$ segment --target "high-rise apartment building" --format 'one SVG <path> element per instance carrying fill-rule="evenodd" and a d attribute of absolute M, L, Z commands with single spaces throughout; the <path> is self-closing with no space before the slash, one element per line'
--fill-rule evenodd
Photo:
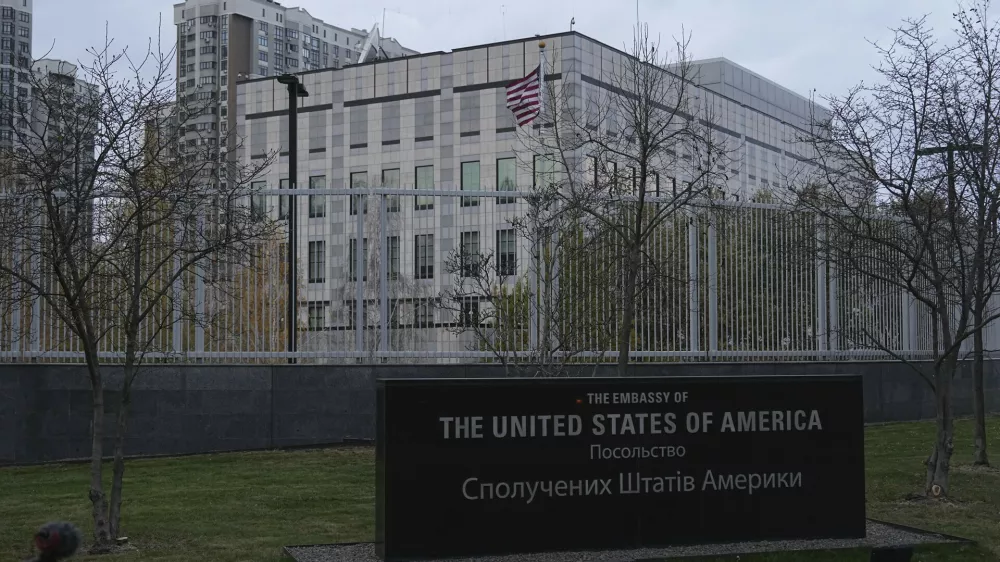
<path fill-rule="evenodd" d="M 30 95 L 30 78 L 28 74 L 31 70 L 32 58 L 31 52 L 32 22 L 32 8 L 33 0 L 0 0 L 0 148 L 11 147 L 16 136 L 13 128 L 18 125 L 14 121 L 15 108 L 13 107 L 15 99 L 27 99 Z"/>
<path fill-rule="evenodd" d="M 40 59 L 33 62 L 31 70 L 35 76 L 34 84 L 45 92 L 36 92 L 36 99 L 32 106 L 30 125 L 34 131 L 32 137 L 49 141 L 46 146 L 51 147 L 58 146 L 54 141 L 67 133 L 80 138 L 62 138 L 62 142 L 72 142 L 72 149 L 85 159 L 93 159 L 94 143 L 97 127 L 89 112 L 100 93 L 98 87 L 78 77 L 78 66 L 70 62 L 56 59 Z M 79 126 L 84 123 L 93 124 L 93 130 L 85 131 Z M 69 122 L 70 118 L 76 122 Z"/>
<path fill-rule="evenodd" d="M 177 27 L 177 93 L 182 111 L 196 106 L 198 115 L 179 115 L 183 125 L 181 151 L 194 151 L 198 145 L 221 145 L 235 126 L 235 83 L 245 79 L 328 68 L 337 68 L 358 61 L 359 51 L 370 33 L 360 29 L 347 29 L 327 24 L 300 8 L 286 7 L 272 0 L 188 0 L 174 6 L 174 20 Z M 385 59 L 417 54 L 390 38 L 382 38 L 372 46 Z M 234 138 L 223 150 L 234 148 Z"/>

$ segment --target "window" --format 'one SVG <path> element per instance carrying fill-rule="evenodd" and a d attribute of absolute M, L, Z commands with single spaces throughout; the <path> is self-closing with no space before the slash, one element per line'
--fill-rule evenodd
<path fill-rule="evenodd" d="M 261 62 L 267 62 L 268 60 L 268 54 L 265 52 L 259 52 L 259 57 L 258 57 Z"/>
<path fill-rule="evenodd" d="M 534 187 L 550 187 L 554 181 L 555 161 L 552 155 L 535 155 L 533 163 L 534 183 Z"/>
<path fill-rule="evenodd" d="M 352 238 L 349 242 L 349 277 L 352 282 L 357 280 L 357 238 Z M 362 259 L 363 280 L 367 282 L 367 266 L 366 268 L 368 253 L 368 243 L 367 238 L 363 238 Z"/>
<path fill-rule="evenodd" d="M 462 309 L 461 316 L 459 320 L 462 326 L 469 327 L 477 325 L 479 321 L 479 301 L 472 297 L 465 297 L 462 301 Z"/>
<path fill-rule="evenodd" d="M 299 35 L 299 34 L 298 30 L 288 29 L 286 29 L 285 32 L 286 37 L 290 39 L 297 39 Z"/>
<path fill-rule="evenodd" d="M 267 189 L 267 181 L 256 181 L 251 183 L 251 207 L 250 205 L 251 220 L 257 222 L 263 221 L 266 216 L 266 196 L 257 192 Z"/>
<path fill-rule="evenodd" d="M 215 84 L 216 80 L 216 76 L 202 76 L 200 79 L 200 84 L 204 85 L 207 84 Z"/>
<path fill-rule="evenodd" d="M 516 191 L 516 158 L 503 158 L 497 160 L 497 179 L 496 181 L 497 191 Z M 514 197 L 497 197 L 497 204 L 508 204 L 514 202 Z"/>
<path fill-rule="evenodd" d="M 367 182 L 367 172 L 355 172 L 350 174 L 351 189 L 364 189 L 368 187 Z M 363 206 L 361 213 L 367 213 L 367 201 L 364 195 L 351 196 L 350 214 L 355 216 L 358 212 L 358 208 L 359 204 Z"/>
<path fill-rule="evenodd" d="M 216 68 L 216 62 L 214 61 L 203 61 L 205 62 L 200 62 L 199 65 L 201 70 L 212 69 Z"/>
<path fill-rule="evenodd" d="M 199 34 L 201 39 L 214 39 L 216 36 L 216 32 L 213 30 L 209 30 L 207 31 L 203 31 Z"/>
<path fill-rule="evenodd" d="M 26 98 L 28 95 L 28 89 L 24 87 L 18 87 L 17 92 L 17 96 L 21 98 Z"/>
<path fill-rule="evenodd" d="M 260 21 L 259 23 L 258 21 L 258 26 L 259 30 L 265 32 L 265 34 L 268 30 L 268 25 L 270 25 L 266 22 Z"/>
<path fill-rule="evenodd" d="M 298 66 L 298 60 L 293 58 L 288 57 L 290 58 L 286 58 L 286 63 L 288 67 L 292 67 L 297 68 Z"/>
<path fill-rule="evenodd" d="M 12 35 L 14 32 L 14 24 L 10 22 L 3 22 L 2 27 L 2 31 L 4 34 L 8 34 Z"/>
<path fill-rule="evenodd" d="M 352 51 L 349 49 L 345 49 L 345 58 L 350 59 L 352 56 Z"/>
<path fill-rule="evenodd" d="M 279 201 L 278 220 L 288 220 L 288 202 L 289 196 L 279 196 Z M 289 189 L 289 180 L 286 178 L 279 180 L 279 189 Z"/>
<path fill-rule="evenodd" d="M 400 236 L 391 236 L 387 238 L 387 243 L 386 248 L 388 256 L 387 267 L 388 280 L 396 280 L 399 278 L 400 270 Z"/>
<path fill-rule="evenodd" d="M 214 46 L 202 46 L 200 49 L 200 54 L 204 55 L 207 54 L 212 54 L 216 53 L 216 47 Z"/>
<path fill-rule="evenodd" d="M 433 189 L 434 181 L 434 173 L 433 166 L 419 166 L 415 168 L 415 189 L 420 190 L 428 190 Z M 417 196 L 415 199 L 416 210 L 426 210 L 433 209 L 433 197 L 427 196 Z"/>
<path fill-rule="evenodd" d="M 310 303 L 308 306 L 308 329 L 313 330 L 321 330 L 325 328 L 325 305 L 321 303 Z"/>
<path fill-rule="evenodd" d="M 473 277 L 478 277 L 478 271 L 480 255 L 479 231 L 472 231 L 470 232 L 462 232 L 460 236 L 461 247 L 460 248 L 460 264 L 462 277 L 470 278 Z"/>
<path fill-rule="evenodd" d="M 414 326 L 423 328 L 433 327 L 434 323 L 432 302 L 428 299 L 419 299 L 414 301 L 413 302 L 413 308 Z"/>
<path fill-rule="evenodd" d="M 26 12 L 20 12 L 19 15 L 19 21 L 20 21 L 24 23 L 30 23 L 30 16 L 31 15 Z"/>
<path fill-rule="evenodd" d="M 29 53 L 30 51 L 30 44 L 25 42 L 20 42 L 19 44 L 20 52 L 25 53 Z"/>
<path fill-rule="evenodd" d="M 268 38 L 265 36 L 258 36 L 258 42 L 259 46 L 263 47 L 267 47 L 268 45 Z"/>
<path fill-rule="evenodd" d="M 339 57 L 339 46 L 334 45 L 332 48 L 332 53 L 334 57 Z"/>
<path fill-rule="evenodd" d="M 666 180 L 669 185 L 671 190 L 671 194 L 676 197 L 677 195 L 677 185 L 676 178 L 667 176 Z"/>
<path fill-rule="evenodd" d="M 461 185 L 460 187 L 462 191 L 479 191 L 480 187 L 480 163 L 476 161 L 474 162 L 463 162 L 461 165 Z M 474 206 L 479 206 L 479 197 L 461 197 L 461 207 Z"/>
<path fill-rule="evenodd" d="M 414 253 L 415 259 L 415 278 L 420 279 L 429 279 L 433 278 L 434 264 L 434 237 L 431 233 L 426 235 L 415 235 L 415 249 Z"/>
<path fill-rule="evenodd" d="M 325 270 L 326 264 L 325 245 L 325 241 L 308 241 L 308 283 L 321 283 L 325 282 Z"/>
<path fill-rule="evenodd" d="M 516 275 L 516 242 L 515 231 L 511 229 L 498 230 L 496 234 L 497 238 L 496 248 L 497 256 L 497 267 L 498 275 L 503 276 L 511 276 Z"/>
<path fill-rule="evenodd" d="M 8 50 L 13 50 L 13 40 L 8 38 L 3 38 L 1 44 L 3 49 Z"/>
<path fill-rule="evenodd" d="M 637 178 L 636 169 L 631 166 L 626 166 L 623 177 L 625 192 L 630 195 L 637 195 L 638 193 L 636 187 Z"/>
<path fill-rule="evenodd" d="M 326 216 L 325 196 L 317 196 L 309 195 L 309 218 L 318 218 Z M 325 176 L 313 176 L 309 178 L 309 189 L 323 189 L 326 187 Z"/>
<path fill-rule="evenodd" d="M 283 37 L 283 34 L 284 28 L 275 25 L 273 31 L 275 38 L 279 38 Z"/>
<path fill-rule="evenodd" d="M 18 34 L 20 37 L 24 37 L 26 38 L 30 36 L 30 29 L 26 27 L 19 27 L 18 30 Z"/>
<path fill-rule="evenodd" d="M 14 9 L 11 7 L 3 7 L 2 10 L 2 15 L 3 19 L 13 19 L 14 17 Z"/>
<path fill-rule="evenodd" d="M 400 186 L 400 170 L 398 169 L 393 169 L 383 170 L 382 175 L 382 187 L 398 189 Z M 400 201 L 398 195 L 390 195 L 386 197 L 386 212 L 398 212 L 400 209 Z"/>

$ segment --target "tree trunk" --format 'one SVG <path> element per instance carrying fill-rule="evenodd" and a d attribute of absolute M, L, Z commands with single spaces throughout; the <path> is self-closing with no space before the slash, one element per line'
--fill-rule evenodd
<path fill-rule="evenodd" d="M 951 397 L 951 389 L 953 376 L 956 363 L 955 359 L 950 358 L 945 360 L 943 365 L 939 367 L 935 377 L 935 386 L 937 417 L 935 443 L 931 454 L 926 462 L 927 473 L 926 477 L 925 492 L 929 497 L 947 497 L 949 492 L 949 483 L 950 461 L 953 450 L 953 423 Z"/>
<path fill-rule="evenodd" d="M 983 337 L 981 329 L 975 332 L 976 348 L 974 362 L 973 382 L 974 386 L 974 454 L 973 465 L 985 466 L 989 465 L 987 446 L 986 413 L 985 406 L 984 377 Z"/>
<path fill-rule="evenodd" d="M 618 336 L 618 377 L 624 377 L 627 373 L 632 327 L 634 321 L 636 277 L 638 273 L 638 248 L 633 247 L 628 249 L 627 263 L 623 283 L 622 316 Z"/>
<path fill-rule="evenodd" d="M 90 474 L 90 485 L 89 498 L 92 504 L 92 516 L 94 527 L 94 551 L 99 552 L 107 548 L 110 543 L 110 532 L 108 516 L 108 501 L 103 489 L 103 445 L 104 411 L 103 381 L 99 372 L 94 373 L 92 368 L 92 442 Z"/>
<path fill-rule="evenodd" d="M 981 303 L 977 303 L 974 322 L 977 327 L 973 335 L 974 345 L 973 375 L 974 397 L 974 450 L 973 465 L 989 466 L 987 446 L 986 417 L 984 383 L 984 366 L 983 311 Z"/>
<path fill-rule="evenodd" d="M 116 431 L 113 455 L 113 474 L 111 487 L 109 521 L 109 530 L 111 539 L 115 540 L 121 536 L 120 525 L 122 498 L 122 488 L 125 465 L 124 460 L 124 443 L 127 430 L 127 426 L 130 403 L 128 384 L 128 369 L 126 369 L 126 381 L 116 422 Z"/>

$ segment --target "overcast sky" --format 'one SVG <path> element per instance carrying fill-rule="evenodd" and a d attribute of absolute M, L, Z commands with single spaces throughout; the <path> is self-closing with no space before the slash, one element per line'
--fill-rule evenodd
<path fill-rule="evenodd" d="M 954 0 L 699 0 L 639 0 L 639 17 L 666 41 L 679 36 L 682 26 L 692 33 L 692 50 L 697 59 L 724 56 L 803 95 L 815 88 L 818 94 L 840 94 L 860 80 L 872 80 L 871 65 L 878 61 L 868 41 L 891 38 L 889 30 L 905 17 L 927 15 L 934 28 L 950 34 Z M 379 1 L 288 0 L 283 5 L 303 7 L 314 16 L 342 27 L 368 28 L 385 15 L 385 34 L 418 51 L 448 51 L 454 48 L 568 30 L 571 17 L 577 19 L 574 29 L 618 49 L 631 40 L 636 14 L 635 0 L 387 0 Z M 86 48 L 103 43 L 106 23 L 117 44 L 144 50 L 150 37 L 155 38 L 162 15 L 165 44 L 172 46 L 174 36 L 172 3 L 159 0 L 103 0 L 94 3 L 77 0 L 35 0 L 33 53 L 74 61 L 86 59 Z"/>

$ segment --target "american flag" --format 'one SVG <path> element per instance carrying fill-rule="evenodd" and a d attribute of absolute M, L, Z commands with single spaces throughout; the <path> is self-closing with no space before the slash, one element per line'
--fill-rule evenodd
<path fill-rule="evenodd" d="M 523 126 L 530 123 L 539 115 L 541 106 L 541 93 L 540 82 L 541 65 L 524 77 L 507 85 L 507 100 L 506 105 L 513 113 L 518 126 Z"/>

